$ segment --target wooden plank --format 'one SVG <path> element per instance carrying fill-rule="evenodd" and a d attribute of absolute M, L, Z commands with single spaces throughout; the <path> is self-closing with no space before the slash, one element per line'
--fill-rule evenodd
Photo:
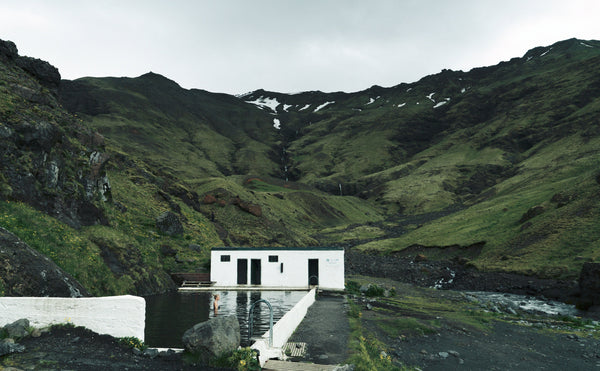
<path fill-rule="evenodd" d="M 334 365 L 324 365 L 311 363 L 291 362 L 276 360 L 269 360 L 264 364 L 263 370 L 282 371 L 329 371 L 333 370 L 338 366 Z"/>

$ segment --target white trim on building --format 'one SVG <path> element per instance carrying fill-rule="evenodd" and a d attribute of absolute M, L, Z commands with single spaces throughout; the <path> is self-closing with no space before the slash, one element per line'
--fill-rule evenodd
<path fill-rule="evenodd" d="M 325 290 L 344 290 L 344 248 L 324 248 L 320 247 L 304 248 L 258 248 L 220 247 L 211 249 L 211 281 L 215 282 L 213 287 L 227 287 L 236 288 L 256 287 L 260 289 L 276 288 L 305 289 L 314 284 Z"/>

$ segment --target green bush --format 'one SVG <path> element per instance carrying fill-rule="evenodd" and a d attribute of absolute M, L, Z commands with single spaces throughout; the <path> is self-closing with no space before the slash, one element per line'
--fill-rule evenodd
<path fill-rule="evenodd" d="M 385 291 L 386 290 L 382 287 L 378 286 L 374 284 L 370 284 L 368 287 L 367 291 L 365 291 L 365 296 L 372 297 L 376 297 L 383 296 Z"/>
<path fill-rule="evenodd" d="M 122 345 L 127 347 L 131 349 L 136 348 L 143 351 L 144 350 L 148 348 L 148 347 L 143 341 L 136 337 L 120 337 L 122 338 L 118 338 L 118 342 Z"/>
<path fill-rule="evenodd" d="M 245 347 L 224 355 L 210 362 L 210 366 L 216 367 L 220 367 L 232 369 L 240 371 L 260 370 L 261 368 L 257 356 L 257 352 L 249 347 Z"/>
<path fill-rule="evenodd" d="M 354 294 L 356 295 L 360 294 L 360 285 L 358 282 L 354 281 L 347 281 L 345 285 L 346 292 L 350 294 Z"/>

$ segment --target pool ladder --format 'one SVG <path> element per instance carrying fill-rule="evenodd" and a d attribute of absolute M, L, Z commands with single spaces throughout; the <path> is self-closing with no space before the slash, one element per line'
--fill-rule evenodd
<path fill-rule="evenodd" d="M 253 318 L 252 316 L 255 305 L 263 302 L 267 304 L 269 308 L 270 313 L 269 332 L 269 347 L 273 347 L 273 310 L 271 305 L 268 301 L 264 299 L 260 299 L 252 304 L 249 311 L 248 320 L 249 327 L 248 330 L 248 342 L 249 344 L 252 337 L 253 327 Z"/>

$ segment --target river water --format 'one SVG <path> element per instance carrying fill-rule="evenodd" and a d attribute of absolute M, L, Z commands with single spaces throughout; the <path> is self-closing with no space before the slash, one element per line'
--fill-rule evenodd
<path fill-rule="evenodd" d="M 150 347 L 183 348 L 181 339 L 185 331 L 198 323 L 203 322 L 215 316 L 213 312 L 213 295 L 218 293 L 220 297 L 218 315 L 237 315 L 242 337 L 242 345 L 247 345 L 248 328 L 247 323 L 250 306 L 258 300 L 265 299 L 272 305 L 274 324 L 301 299 L 308 292 L 302 291 L 215 291 L 211 292 L 203 292 L 185 293 L 173 292 L 145 297 L 146 307 L 145 343 Z M 266 304 L 262 303 L 255 306 L 253 318 L 253 336 L 260 335 L 269 330 L 269 310 Z"/>
<path fill-rule="evenodd" d="M 516 310 L 522 310 L 526 312 L 532 313 L 552 315 L 575 316 L 581 316 L 585 313 L 577 309 L 574 305 L 550 300 L 546 300 L 534 297 L 514 294 L 494 292 L 465 292 L 467 298 L 473 300 L 483 303 L 488 303 L 505 308 L 512 308 Z"/>

